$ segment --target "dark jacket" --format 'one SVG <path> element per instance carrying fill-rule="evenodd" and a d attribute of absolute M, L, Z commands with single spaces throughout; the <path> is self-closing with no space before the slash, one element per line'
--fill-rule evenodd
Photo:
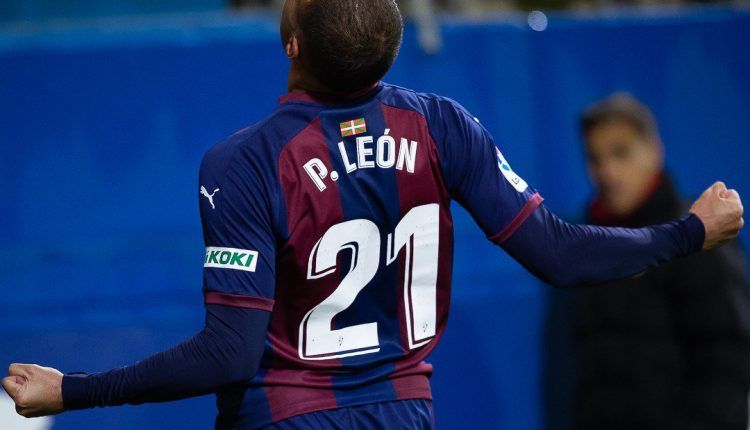
<path fill-rule="evenodd" d="M 652 429 L 677 429 L 746 430 L 750 381 L 750 337 L 748 333 L 748 291 L 744 270 L 744 259 L 737 245 L 733 244 L 719 249 L 690 256 L 649 271 L 639 277 L 573 291 L 567 299 L 570 320 L 569 335 L 573 366 L 571 413 L 574 418 L 572 428 L 581 430 Z M 673 220 L 687 213 L 687 208 L 679 199 L 670 181 L 665 178 L 643 206 L 631 216 L 615 223 L 628 227 L 636 227 Z"/>

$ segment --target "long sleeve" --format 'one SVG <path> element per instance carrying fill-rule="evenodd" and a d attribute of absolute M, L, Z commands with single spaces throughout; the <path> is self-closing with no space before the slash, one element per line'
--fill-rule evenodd
<path fill-rule="evenodd" d="M 227 384 L 249 380 L 256 374 L 261 359 L 270 312 L 217 305 L 207 305 L 205 328 L 194 337 L 174 347 L 131 365 L 96 374 L 73 374 L 64 376 L 62 389 L 65 408 L 71 410 L 95 407 L 170 401 L 210 393 Z"/>
<path fill-rule="evenodd" d="M 234 137 L 210 149 L 202 161 L 199 177 L 198 196 L 205 246 L 203 289 L 206 312 L 206 326 L 197 335 L 173 348 L 132 365 L 93 375 L 65 376 L 63 383 L 64 402 L 67 409 L 167 401 L 209 393 L 227 384 L 250 380 L 256 373 L 262 356 L 268 323 L 274 304 L 276 242 L 273 228 L 275 191 L 263 177 L 262 168 L 244 152 L 240 139 Z"/>
<path fill-rule="evenodd" d="M 699 251 L 703 245 L 705 232 L 702 222 L 694 215 L 666 224 L 639 229 L 610 228 L 569 224 L 558 218 L 542 205 L 543 198 L 513 170 L 487 130 L 470 114 L 458 104 L 450 100 L 444 100 L 435 116 L 443 119 L 433 129 L 438 147 L 444 181 L 451 196 L 465 208 L 491 241 L 503 247 L 507 252 L 532 273 L 551 284 L 563 287 L 591 284 L 630 276 L 679 256 Z"/>
<path fill-rule="evenodd" d="M 636 229 L 604 227 L 570 224 L 558 218 L 542 205 L 526 218 L 513 234 L 502 241 L 495 241 L 508 253 L 534 275 L 555 286 L 566 287 L 589 285 L 631 276 L 670 260 L 696 252 L 702 248 L 705 234 L 702 222 L 693 214 L 673 222 Z"/>

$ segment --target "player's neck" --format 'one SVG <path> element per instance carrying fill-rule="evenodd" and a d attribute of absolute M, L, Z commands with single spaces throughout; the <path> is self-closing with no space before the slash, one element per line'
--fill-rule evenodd
<path fill-rule="evenodd" d="M 316 98 L 323 100 L 327 100 L 331 101 L 336 100 L 349 100 L 364 96 L 375 88 L 379 81 L 360 90 L 346 93 L 337 92 L 324 85 L 311 75 L 307 73 L 293 62 L 290 69 L 287 87 L 289 93 L 298 92 L 304 92 L 314 94 Z"/>
<path fill-rule="evenodd" d="M 289 92 L 303 92 L 324 93 L 328 93 L 332 92 L 328 88 L 321 84 L 313 77 L 303 71 L 293 62 L 290 69 L 287 88 Z"/>

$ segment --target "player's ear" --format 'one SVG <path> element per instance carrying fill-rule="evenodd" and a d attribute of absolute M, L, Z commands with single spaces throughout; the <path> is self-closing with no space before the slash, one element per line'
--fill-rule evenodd
<path fill-rule="evenodd" d="M 289 40 L 285 46 L 286 55 L 291 61 L 299 57 L 299 47 L 298 42 L 296 37 L 293 33 Z"/>

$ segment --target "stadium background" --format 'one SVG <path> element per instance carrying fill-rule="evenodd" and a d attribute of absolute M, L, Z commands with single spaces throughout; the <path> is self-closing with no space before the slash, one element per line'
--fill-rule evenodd
<path fill-rule="evenodd" d="M 201 264 L 203 253 L 197 207 L 197 168 L 206 149 L 235 130 L 265 117 L 285 88 L 287 62 L 279 47 L 275 15 L 263 12 L 227 13 L 221 0 L 138 2 L 76 0 L 68 2 L 7 0 L 0 3 L 0 293 L 0 366 L 15 361 L 43 363 L 67 371 L 98 371 L 129 363 L 173 344 L 198 331 L 202 325 Z M 738 4 L 553 11 L 532 31 L 526 11 L 506 12 L 481 19 L 440 15 L 441 47 L 437 53 L 427 54 L 417 40 L 421 30 L 409 24 L 402 53 L 386 81 L 458 99 L 489 128 L 517 171 L 542 192 L 549 207 L 570 219 L 577 219 L 590 193 L 576 127 L 577 115 L 587 104 L 615 90 L 630 90 L 653 108 L 660 124 L 669 166 L 684 192 L 694 196 L 719 177 L 750 199 L 750 6 Z M 436 367 L 433 383 L 439 428 L 541 429 L 544 425 L 544 317 L 549 291 L 485 239 L 462 208 L 455 207 L 457 237 L 452 315 L 447 333 L 432 360 Z M 212 396 L 166 404 L 80 412 L 55 417 L 55 429 L 211 428 L 214 409 Z"/>

